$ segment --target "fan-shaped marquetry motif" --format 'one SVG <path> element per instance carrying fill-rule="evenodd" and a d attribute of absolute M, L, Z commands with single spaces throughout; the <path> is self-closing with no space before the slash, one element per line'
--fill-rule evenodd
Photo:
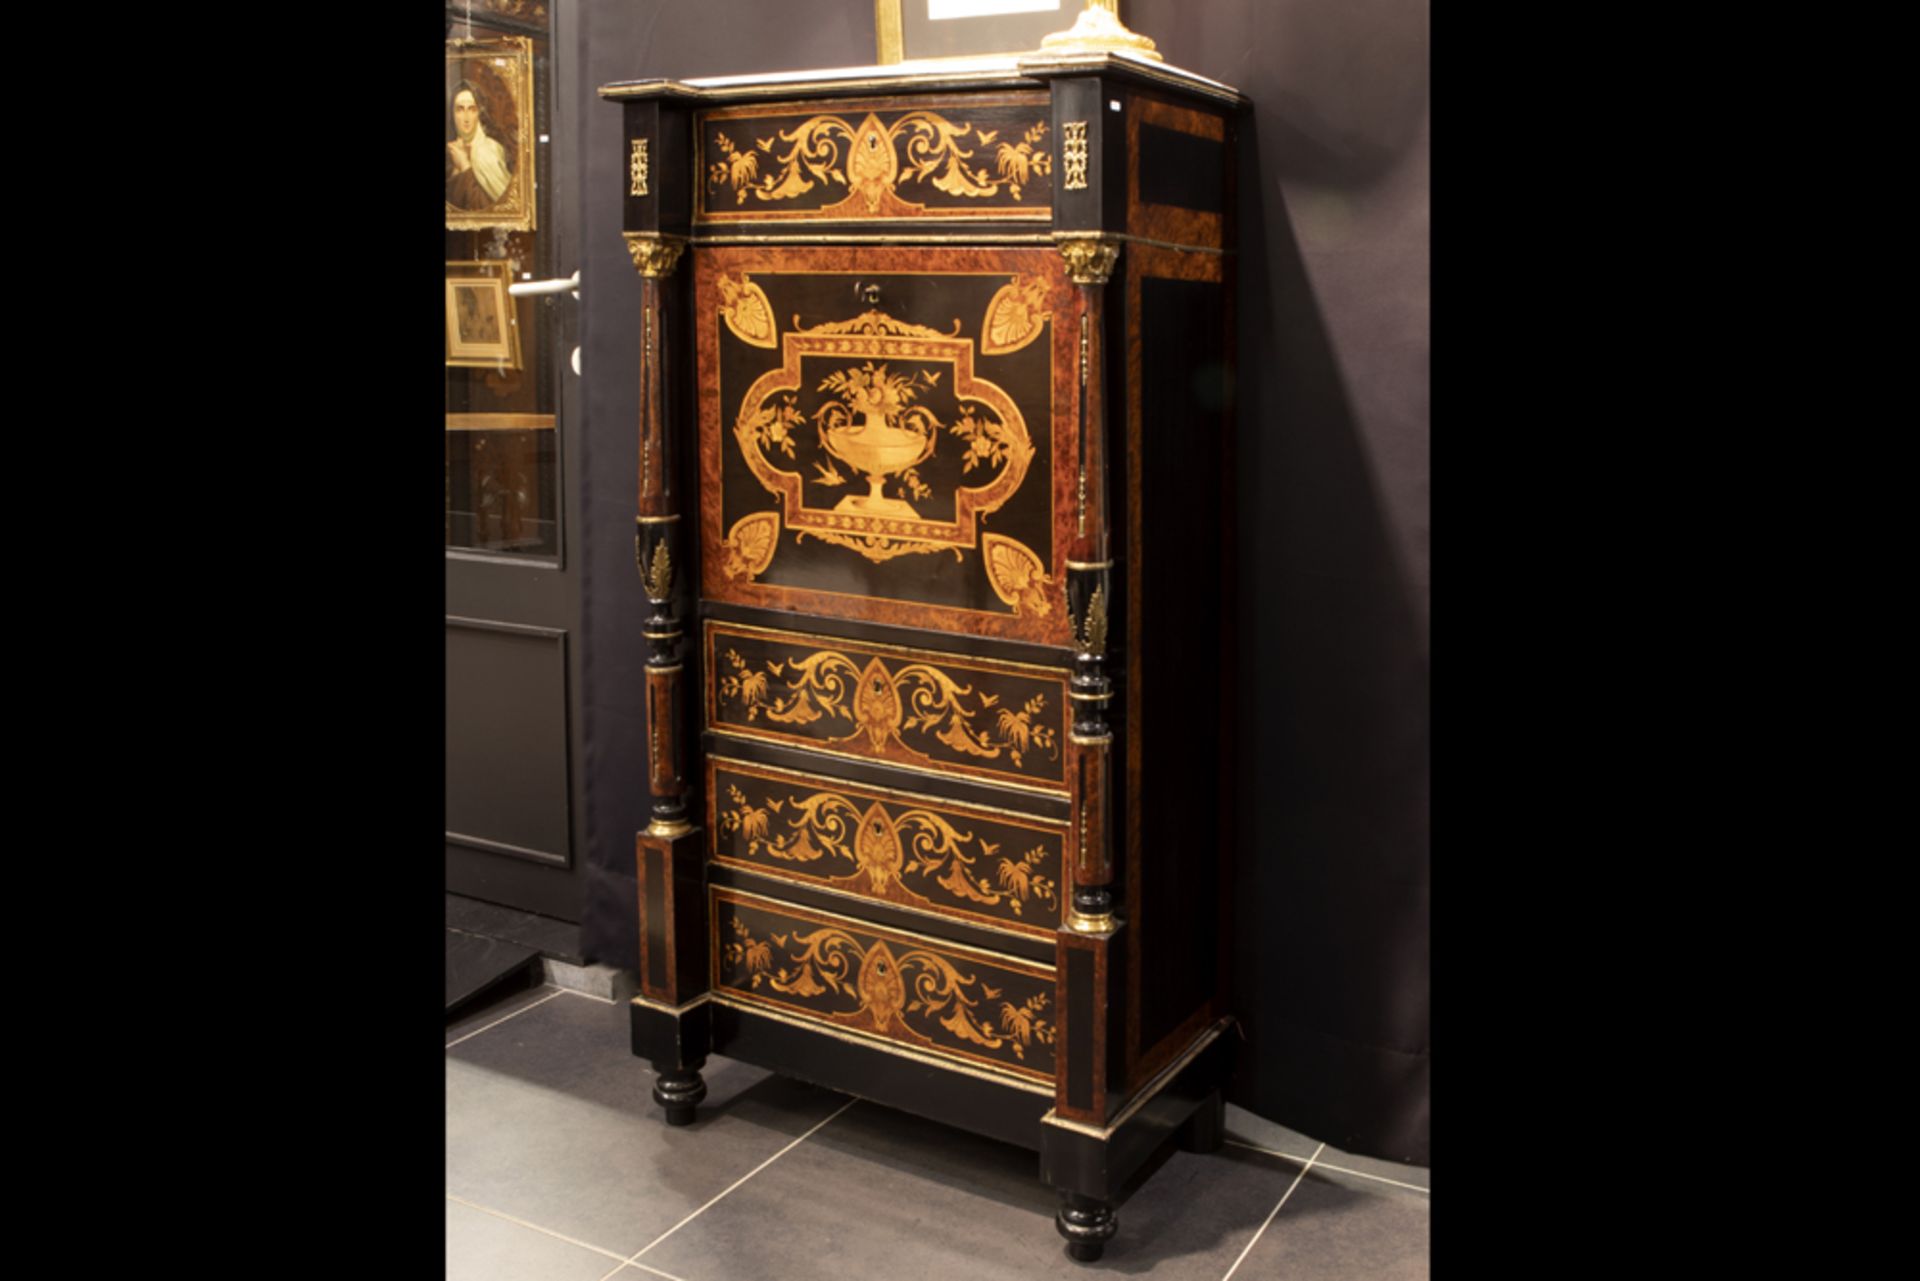
<path fill-rule="evenodd" d="M 723 543 L 724 557 L 722 572 L 730 579 L 751 579 L 764 571 L 771 562 L 776 549 L 780 524 L 778 512 L 763 512 L 750 515 L 735 523 Z"/>
<path fill-rule="evenodd" d="M 982 355 L 1003 355 L 1022 349 L 1042 333 L 1051 313 L 1046 307 L 1047 284 L 1042 278 L 1034 276 L 1015 276 L 1012 282 L 1000 289 L 989 303 L 982 325 L 980 348 Z"/>
<path fill-rule="evenodd" d="M 980 541 L 990 583 L 997 595 L 1018 613 L 1046 617 L 1052 610 L 1049 594 L 1053 580 L 1036 554 L 1017 540 L 986 532 Z"/>
<path fill-rule="evenodd" d="M 776 324 L 771 304 L 762 288 L 743 273 L 738 280 L 723 273 L 717 277 L 716 286 L 722 298 L 716 309 L 732 333 L 743 341 L 760 348 L 773 349 L 777 347 Z"/>

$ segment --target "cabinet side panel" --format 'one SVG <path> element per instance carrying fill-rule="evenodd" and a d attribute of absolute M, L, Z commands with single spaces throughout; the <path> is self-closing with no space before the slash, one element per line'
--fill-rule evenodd
<path fill-rule="evenodd" d="M 1223 709 L 1216 662 L 1224 644 L 1225 558 L 1220 472 L 1227 462 L 1227 302 L 1218 255 L 1157 252 L 1135 245 L 1127 277 L 1141 358 L 1128 364 L 1131 452 L 1136 465 L 1130 553 L 1128 722 L 1137 740 L 1130 794 L 1133 879 L 1127 889 L 1134 975 L 1129 1083 L 1151 1074 L 1218 1013 L 1222 989 L 1225 828 L 1221 801 Z"/>

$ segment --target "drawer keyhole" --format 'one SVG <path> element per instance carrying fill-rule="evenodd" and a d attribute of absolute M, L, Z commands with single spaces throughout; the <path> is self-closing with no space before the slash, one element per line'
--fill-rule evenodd
<path fill-rule="evenodd" d="M 879 303 L 881 290 L 877 284 L 868 284 L 864 285 L 856 285 L 856 293 L 866 304 L 873 305 Z"/>

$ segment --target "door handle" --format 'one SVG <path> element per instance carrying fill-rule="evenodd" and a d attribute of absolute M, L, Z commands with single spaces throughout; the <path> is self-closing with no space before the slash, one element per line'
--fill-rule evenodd
<path fill-rule="evenodd" d="M 514 297 L 541 296 L 565 293 L 569 293 L 577 300 L 579 296 L 580 273 L 577 269 L 570 278 L 520 282 L 509 284 L 508 293 Z"/>

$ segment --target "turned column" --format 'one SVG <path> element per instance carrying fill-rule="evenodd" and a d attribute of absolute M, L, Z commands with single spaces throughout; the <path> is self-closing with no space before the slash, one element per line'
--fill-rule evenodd
<path fill-rule="evenodd" d="M 694 1012 L 690 1000 L 705 991 L 704 977 L 691 955 L 704 937 L 698 841 L 688 815 L 688 760 L 682 618 L 676 602 L 687 559 L 686 524 L 675 484 L 678 442 L 666 415 L 665 372 L 669 365 L 666 286 L 686 247 L 681 237 L 631 230 L 624 234 L 642 285 L 639 373 L 639 437 L 636 562 L 651 612 L 642 631 L 647 646 L 645 704 L 650 820 L 636 841 L 639 889 L 642 997 L 634 1009 L 636 1051 L 646 1051 L 657 1073 L 652 1096 L 670 1125 L 689 1125 L 707 1091 L 699 1070 L 705 1062 L 703 1010 Z"/>
<path fill-rule="evenodd" d="M 1114 690 L 1105 670 L 1112 595 L 1107 506 L 1107 435 L 1103 400 L 1104 290 L 1120 251 L 1118 238 L 1078 234 L 1057 234 L 1056 241 L 1070 277 L 1077 287 L 1078 365 L 1080 413 L 1072 527 L 1067 556 L 1067 595 L 1076 665 L 1068 691 L 1074 710 L 1069 742 L 1073 745 L 1076 838 L 1068 927 L 1081 933 L 1104 934 L 1114 930 L 1112 886 L 1114 865 L 1109 820 L 1112 734 L 1107 711 Z"/>
<path fill-rule="evenodd" d="M 636 559 L 643 587 L 652 610 L 643 633 L 649 647 L 646 668 L 647 733 L 651 806 L 648 834 L 670 839 L 691 829 L 687 819 L 685 754 L 681 743 L 683 667 L 680 654 L 683 632 L 673 596 L 680 568 L 685 562 L 684 525 L 673 483 L 675 464 L 666 418 L 662 372 L 667 353 L 663 287 L 681 257 L 685 242 L 655 233 L 628 232 L 625 238 L 642 281 L 641 336 L 639 363 L 639 448 Z"/>

